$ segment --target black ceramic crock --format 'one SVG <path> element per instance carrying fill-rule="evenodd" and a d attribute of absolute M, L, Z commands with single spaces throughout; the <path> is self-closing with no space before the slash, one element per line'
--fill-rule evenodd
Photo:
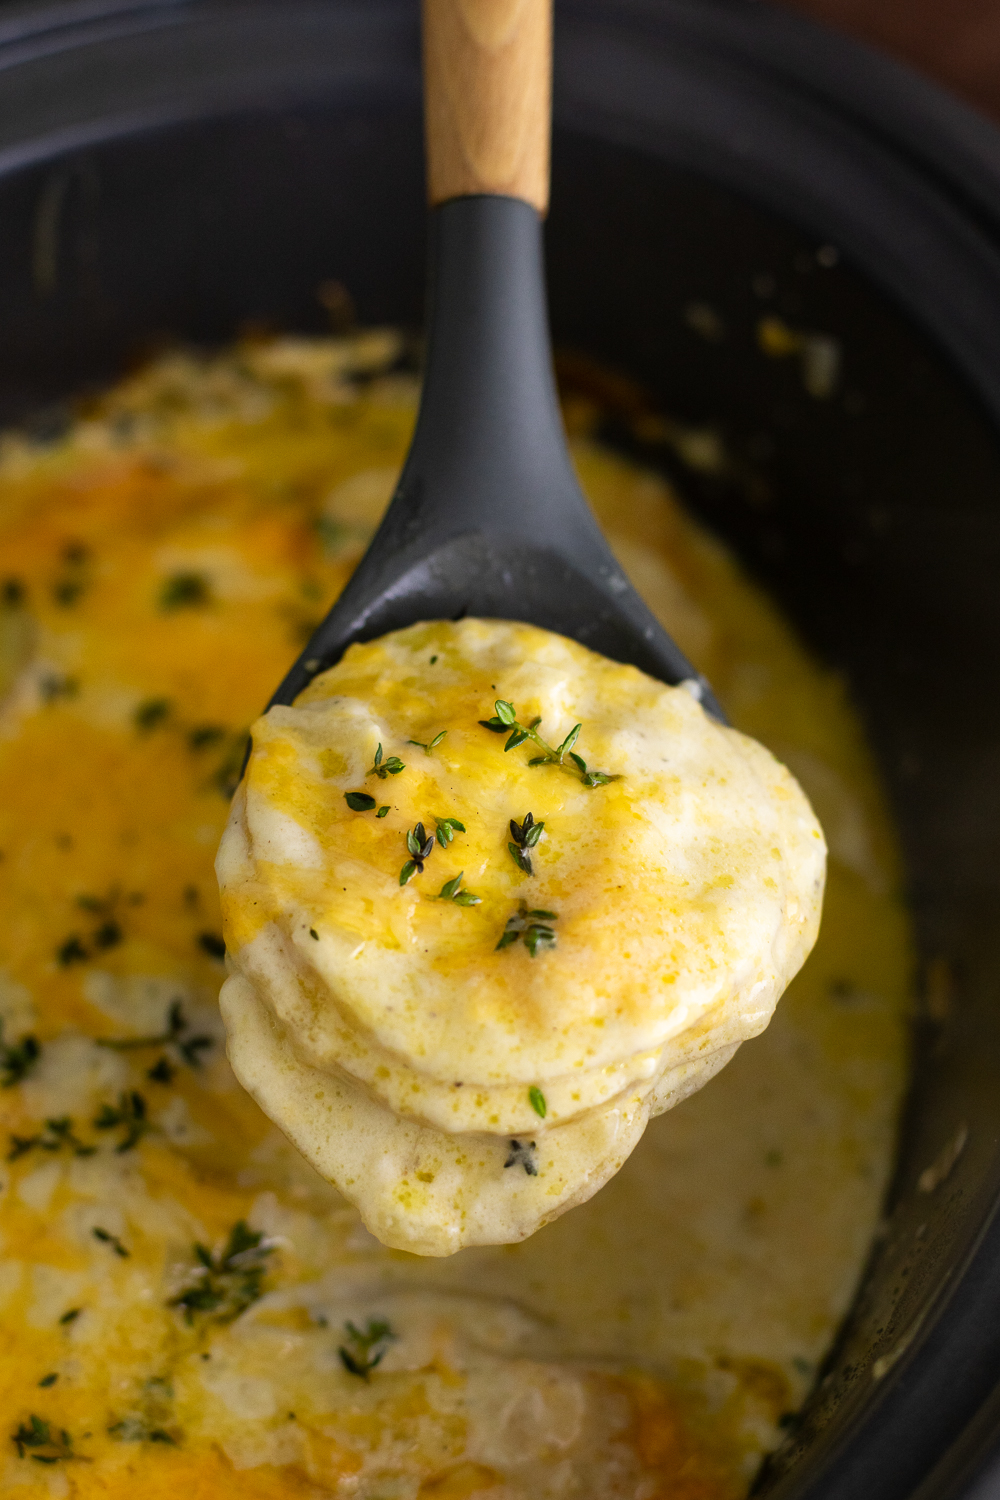
<path fill-rule="evenodd" d="M 774 1500 L 931 1500 L 1000 1494 L 1000 1228 L 995 1212 L 1000 1192 L 1000 836 L 1000 134 L 912 74 L 808 23 L 753 5 L 654 0 L 560 0 L 557 10 L 554 194 L 547 234 L 554 333 L 579 372 L 583 355 L 626 373 L 677 419 L 720 429 L 731 461 L 720 475 L 674 470 L 681 492 L 781 600 L 819 654 L 845 672 L 875 743 L 902 833 L 920 948 L 913 1085 L 884 1226 L 857 1302 L 802 1421 L 758 1482 Z M 107 378 L 161 339 L 224 341 L 249 322 L 305 331 L 329 327 L 316 290 L 324 281 L 348 288 L 361 322 L 421 322 L 424 231 L 416 0 L 68 0 L 0 6 L 0 420 L 51 422 L 57 400 Z M 834 341 L 840 367 L 823 394 L 809 394 L 798 359 L 765 359 L 758 344 L 762 317 Z"/>

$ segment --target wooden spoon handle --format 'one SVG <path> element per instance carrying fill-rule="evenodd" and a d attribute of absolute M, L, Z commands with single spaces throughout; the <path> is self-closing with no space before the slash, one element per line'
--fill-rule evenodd
<path fill-rule="evenodd" d="M 552 0 L 423 0 L 423 30 L 425 121 L 429 200 L 432 206 L 457 197 L 484 194 L 522 198 L 544 215 L 548 205 L 551 113 Z"/>

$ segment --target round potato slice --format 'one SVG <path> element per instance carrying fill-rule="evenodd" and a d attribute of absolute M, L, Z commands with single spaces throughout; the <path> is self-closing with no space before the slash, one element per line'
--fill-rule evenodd
<path fill-rule="evenodd" d="M 484 1137 L 547 1139 L 578 1124 L 591 1144 L 607 1138 L 597 1119 L 645 1119 L 701 1084 L 744 1040 L 760 1031 L 816 938 L 826 852 L 820 827 L 792 775 L 759 744 L 709 718 L 694 697 L 546 631 L 506 621 L 424 623 L 349 650 L 340 665 L 318 676 L 293 707 L 275 707 L 253 726 L 253 749 L 218 859 L 227 952 L 282 1038 L 281 1065 L 334 1079 L 340 1100 L 349 1086 L 403 1128 L 474 1141 Z M 531 1220 L 534 1228 L 607 1178 L 606 1162 L 565 1146 L 561 1158 L 567 1186 Z M 506 1217 L 491 1207 L 474 1230 L 522 1238 L 531 1216 L 520 1206 Z M 330 1166 L 342 1142 L 320 1145 L 328 1174 L 343 1188 L 346 1170 Z M 276 1106 L 268 1110 L 301 1145 L 307 1126 L 291 1127 Z M 488 1176 L 496 1164 L 487 1152 L 475 1170 Z"/>

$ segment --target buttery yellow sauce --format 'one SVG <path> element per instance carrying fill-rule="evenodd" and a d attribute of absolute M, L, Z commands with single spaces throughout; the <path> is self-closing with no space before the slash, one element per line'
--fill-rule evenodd
<path fill-rule="evenodd" d="M 622 1170 L 594 1199 L 522 1243 L 429 1261 L 381 1246 L 238 1086 L 225 1058 L 219 1008 L 221 923 L 212 868 L 248 726 L 350 573 L 387 500 L 413 426 L 414 381 L 386 370 L 397 352 L 391 334 L 346 341 L 276 341 L 203 362 L 173 356 L 115 389 L 47 449 L 11 435 L 0 447 L 0 987 L 0 1103 L 7 1159 L 0 1172 L 1 1492 L 17 1496 L 270 1497 L 353 1495 L 372 1500 L 563 1495 L 721 1500 L 742 1495 L 808 1387 L 856 1286 L 879 1214 L 904 1079 L 908 941 L 893 839 L 860 728 L 837 680 L 814 665 L 770 603 L 681 511 L 662 480 L 594 445 L 581 412 L 570 412 L 578 472 L 624 567 L 719 695 L 734 723 L 778 754 L 805 788 L 828 836 L 830 859 L 821 938 L 769 1024 L 704 1090 L 653 1122 Z"/>

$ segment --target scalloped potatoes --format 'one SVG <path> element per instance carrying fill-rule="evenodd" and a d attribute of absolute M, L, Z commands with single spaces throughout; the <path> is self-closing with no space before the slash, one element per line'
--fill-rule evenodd
<path fill-rule="evenodd" d="M 274 707 L 252 727 L 253 749 L 217 861 L 227 948 L 234 968 L 221 999 L 236 1074 L 315 1166 L 359 1207 L 367 1225 L 385 1243 L 429 1255 L 450 1254 L 464 1245 L 515 1242 L 592 1194 L 623 1164 L 652 1116 L 696 1090 L 763 1026 L 816 939 L 824 879 L 825 847 L 817 820 L 791 774 L 756 742 L 713 721 L 684 688 L 672 688 L 550 632 L 511 622 L 468 619 L 417 625 L 348 651 L 340 665 L 320 675 L 290 708 Z M 578 726 L 577 751 L 531 755 L 543 730 L 560 740 Z"/>

